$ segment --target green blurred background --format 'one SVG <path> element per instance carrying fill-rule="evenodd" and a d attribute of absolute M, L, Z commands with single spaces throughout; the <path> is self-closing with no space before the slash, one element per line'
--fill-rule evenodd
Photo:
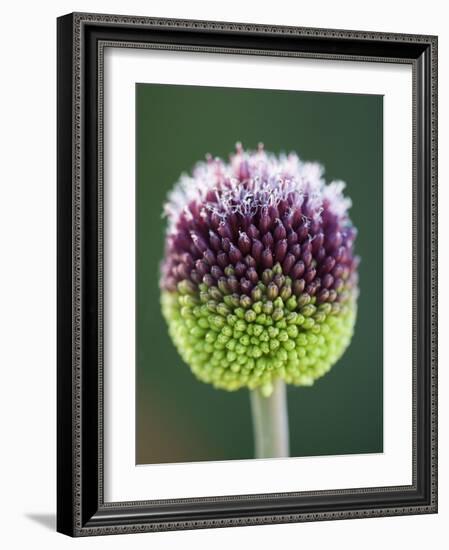
<path fill-rule="evenodd" d="M 383 452 L 382 335 L 382 136 L 382 96 L 144 84 L 136 84 L 136 151 L 137 157 L 136 226 L 136 369 L 136 464 L 212 460 L 246 459 L 253 457 L 253 439 L 248 390 L 227 393 L 197 381 L 179 357 L 169 338 L 159 305 L 158 271 L 163 252 L 165 221 L 161 218 L 162 206 L 167 194 L 182 172 L 188 172 L 206 153 L 227 158 L 238 140 L 249 149 L 263 141 L 267 150 L 275 153 L 296 151 L 303 160 L 320 161 L 326 168 L 325 180 L 340 179 L 348 183 L 346 191 L 353 201 L 351 216 L 359 231 L 355 249 L 361 257 L 359 311 L 353 342 L 337 365 L 311 388 L 288 387 L 288 405 L 292 456 Z"/>

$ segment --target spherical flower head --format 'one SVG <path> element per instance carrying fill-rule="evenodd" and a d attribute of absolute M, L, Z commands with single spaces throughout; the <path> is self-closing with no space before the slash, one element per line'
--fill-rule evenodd
<path fill-rule="evenodd" d="M 343 195 L 344 182 L 324 183 L 322 166 L 316 163 L 302 162 L 295 153 L 277 156 L 267 153 L 261 144 L 257 151 L 246 151 L 238 144 L 228 163 L 210 156 L 196 165 L 191 176 L 183 175 L 170 194 L 164 208 L 168 223 L 160 283 L 162 309 L 172 339 L 181 356 L 199 380 L 227 390 L 260 388 L 263 394 L 270 395 L 276 378 L 300 386 L 308 386 L 331 369 L 349 345 L 354 329 L 358 291 L 357 272 L 358 259 L 353 252 L 356 230 L 347 214 L 352 202 Z"/>

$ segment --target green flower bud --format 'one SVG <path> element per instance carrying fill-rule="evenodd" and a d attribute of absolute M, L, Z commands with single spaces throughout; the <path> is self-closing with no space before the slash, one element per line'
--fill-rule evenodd
<path fill-rule="evenodd" d="M 339 302 L 314 305 L 309 295 L 281 295 L 284 288 L 290 288 L 288 283 L 275 298 L 277 286 L 272 280 L 266 285 L 255 286 L 250 296 L 229 294 L 225 295 L 216 287 L 209 287 L 208 294 L 221 299 L 204 301 L 204 297 L 197 292 L 198 301 L 190 284 L 179 284 L 179 292 L 163 292 L 161 297 L 163 313 L 168 323 L 170 334 L 179 352 L 199 379 L 220 388 L 232 391 L 245 386 L 253 389 L 258 387 L 267 392 L 276 378 L 282 378 L 288 383 L 299 385 L 309 385 L 327 372 L 343 353 L 351 339 L 356 313 L 355 295 L 343 308 Z M 271 277 L 279 275 L 274 269 L 265 271 Z"/>

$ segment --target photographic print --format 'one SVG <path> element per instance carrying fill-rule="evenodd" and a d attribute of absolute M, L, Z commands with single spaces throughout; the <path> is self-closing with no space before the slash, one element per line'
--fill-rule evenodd
<path fill-rule="evenodd" d="M 73 536 L 82 536 L 437 513 L 437 36 L 76 13 L 58 19 L 58 531 Z"/>
<path fill-rule="evenodd" d="M 146 464 L 375 453 L 383 452 L 383 231 L 383 97 L 376 95 L 209 87 L 136 83 L 136 464 Z"/>

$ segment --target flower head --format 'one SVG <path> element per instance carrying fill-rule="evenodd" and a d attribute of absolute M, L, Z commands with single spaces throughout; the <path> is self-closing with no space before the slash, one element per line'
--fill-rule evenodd
<path fill-rule="evenodd" d="M 347 213 L 352 201 L 343 195 L 344 182 L 324 183 L 322 166 L 316 163 L 302 162 L 295 153 L 277 156 L 267 153 L 261 144 L 257 151 L 246 151 L 237 143 L 235 154 L 231 155 L 229 163 L 209 156 L 194 168 L 192 176 L 183 175 L 170 194 L 164 208 L 168 223 L 160 283 L 162 309 L 173 341 L 183 359 L 200 380 L 228 390 L 260 387 L 267 396 L 271 393 L 273 381 L 279 377 L 294 385 L 309 385 L 330 370 L 350 343 L 356 316 L 358 258 L 352 254 L 356 231 Z"/>

